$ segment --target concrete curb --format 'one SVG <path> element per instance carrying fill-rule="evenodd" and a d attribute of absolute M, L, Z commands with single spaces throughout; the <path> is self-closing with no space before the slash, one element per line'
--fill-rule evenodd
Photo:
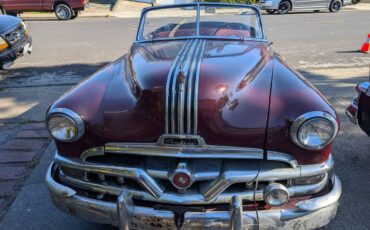
<path fill-rule="evenodd" d="M 23 13 L 19 15 L 23 19 L 53 19 L 58 20 L 55 15 L 54 13 L 36 14 L 38 13 Z M 87 14 L 83 13 L 78 16 L 78 18 L 93 18 L 110 17 L 112 13 L 108 12 L 106 13 L 92 13 L 94 14 L 89 13 Z"/>

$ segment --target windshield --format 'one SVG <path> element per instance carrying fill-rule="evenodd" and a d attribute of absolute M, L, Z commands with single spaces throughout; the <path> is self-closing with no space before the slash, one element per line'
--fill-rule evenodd
<path fill-rule="evenodd" d="M 260 16 L 258 10 L 251 6 L 227 4 L 203 3 L 195 3 L 193 4 L 148 8 L 143 12 L 137 38 L 138 41 L 177 39 L 192 37 L 220 38 L 241 39 L 264 39 Z"/>

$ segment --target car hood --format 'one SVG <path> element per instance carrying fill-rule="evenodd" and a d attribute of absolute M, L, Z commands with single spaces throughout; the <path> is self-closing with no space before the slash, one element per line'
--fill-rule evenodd
<path fill-rule="evenodd" d="M 162 134 L 191 134 L 200 135 L 207 144 L 263 148 L 266 129 L 272 73 L 272 62 L 268 46 L 263 42 L 200 40 L 177 41 L 134 44 L 128 54 L 97 73 L 93 76 L 73 89 L 53 105 L 53 107 L 67 107 L 80 114 L 84 119 L 87 131 L 85 137 L 81 140 L 98 145 L 110 141 L 131 142 L 156 142 Z M 169 79 L 176 82 L 181 81 L 180 70 L 187 80 L 184 86 L 174 85 Z M 185 92 L 183 100 L 180 93 Z M 186 46 L 193 47 L 186 50 Z"/>
<path fill-rule="evenodd" d="M 0 15 L 0 33 L 3 33 L 16 26 L 22 21 L 16 17 L 10 16 Z"/>

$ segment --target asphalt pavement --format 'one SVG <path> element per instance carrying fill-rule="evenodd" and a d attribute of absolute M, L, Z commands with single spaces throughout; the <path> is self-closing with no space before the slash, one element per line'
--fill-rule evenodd
<path fill-rule="evenodd" d="M 335 171 L 343 182 L 343 194 L 337 216 L 326 229 L 370 229 L 369 211 L 370 207 L 370 169 L 370 139 L 358 128 L 347 121 L 344 114 L 345 106 L 349 103 L 354 92 L 354 85 L 369 78 L 370 56 L 357 52 L 370 30 L 370 11 L 347 11 L 335 14 L 329 13 L 298 13 L 286 15 L 263 15 L 265 31 L 269 39 L 274 43 L 273 48 L 283 56 L 290 65 L 302 73 L 328 97 L 339 113 L 342 123 L 341 131 L 334 144 L 333 154 L 336 162 Z M 19 60 L 10 71 L 1 74 L 0 104 L 12 92 L 14 101 L 12 105 L 15 109 L 8 109 L 0 111 L 0 123 L 32 121 L 42 121 L 47 107 L 62 93 L 106 64 L 124 54 L 128 49 L 136 34 L 137 19 L 95 18 L 63 22 L 51 20 L 28 20 L 34 42 L 34 53 Z M 47 167 L 51 161 L 55 150 L 54 144 L 50 145 L 10 208 L 7 214 L 0 223 L 0 230 L 20 229 L 112 229 L 111 227 L 89 223 L 64 214 L 52 205 L 43 182 Z"/>

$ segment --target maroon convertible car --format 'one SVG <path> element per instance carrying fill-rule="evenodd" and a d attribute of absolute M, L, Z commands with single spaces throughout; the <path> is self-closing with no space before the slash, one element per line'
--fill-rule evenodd
<path fill-rule="evenodd" d="M 204 3 L 187 4 L 147 8 L 143 10 L 136 39 L 128 53 L 104 68 L 66 93 L 48 109 L 46 120 L 47 126 L 56 143 L 57 151 L 46 177 L 46 182 L 54 204 L 67 213 L 90 221 L 117 226 L 122 229 L 312 229 L 327 225 L 335 216 L 341 192 L 341 181 L 329 171 L 333 168 L 332 143 L 338 132 L 339 122 L 336 112 L 320 92 L 298 73 L 287 66 L 277 54 L 273 52 L 264 35 L 260 14 L 257 8 L 243 5 Z"/>

